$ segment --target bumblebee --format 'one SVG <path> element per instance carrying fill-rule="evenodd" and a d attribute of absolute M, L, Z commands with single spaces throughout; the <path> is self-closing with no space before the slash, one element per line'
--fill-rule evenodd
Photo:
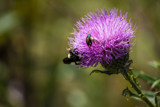
<path fill-rule="evenodd" d="M 94 39 L 91 35 L 92 34 L 88 34 L 86 38 L 86 42 L 89 47 L 92 46 L 92 41 L 93 43 Z"/>
<path fill-rule="evenodd" d="M 82 56 L 82 55 L 77 52 L 79 51 L 76 51 L 76 47 L 75 49 L 68 49 L 69 52 L 68 57 L 64 58 L 63 60 L 64 64 L 71 64 L 73 62 L 76 64 L 74 65 L 78 65 L 81 63 L 77 63 L 81 60 Z"/>

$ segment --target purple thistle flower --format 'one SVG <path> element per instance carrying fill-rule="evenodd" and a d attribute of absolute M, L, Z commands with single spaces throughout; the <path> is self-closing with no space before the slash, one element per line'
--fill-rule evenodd
<path fill-rule="evenodd" d="M 90 12 L 86 17 L 81 19 L 81 21 L 78 21 L 76 25 L 77 29 L 78 30 L 74 29 L 74 32 L 71 34 L 74 34 L 74 38 L 69 38 L 70 43 L 69 44 L 71 48 L 72 49 L 76 49 L 76 52 L 82 55 L 82 57 L 79 63 L 80 67 L 87 67 L 92 66 L 96 67 L 99 62 L 104 66 L 107 64 L 108 65 L 112 65 L 112 63 L 116 60 L 125 56 L 126 55 L 128 55 L 129 51 L 133 44 L 129 43 L 135 32 L 130 21 L 128 23 L 127 20 L 127 13 L 123 15 L 122 14 L 120 10 L 120 14 L 118 17 L 118 10 L 114 9 L 110 10 L 102 9 L 101 11 L 97 10 L 95 14 L 94 14 Z M 89 46 L 86 42 L 86 39 L 90 39 L 90 43 Z M 86 37 L 90 34 L 92 38 L 88 38 Z"/>

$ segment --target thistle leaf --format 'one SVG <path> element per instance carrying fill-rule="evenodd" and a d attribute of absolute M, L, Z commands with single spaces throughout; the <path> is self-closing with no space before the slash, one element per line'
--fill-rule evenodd
<path fill-rule="evenodd" d="M 160 85 L 160 79 L 159 79 L 155 81 L 154 82 L 151 87 L 153 89 L 155 87 Z"/>
<path fill-rule="evenodd" d="M 131 97 L 132 98 L 133 98 L 137 100 L 141 100 L 141 98 L 136 94 L 132 92 L 128 89 L 128 87 L 122 91 L 122 95 L 124 96 L 128 96 L 127 95 Z"/>
<path fill-rule="evenodd" d="M 152 85 L 152 87 L 160 87 L 160 83 L 159 85 L 160 81 L 160 79 L 157 77 L 153 77 L 143 72 L 138 72 L 134 71 L 133 74 L 142 79 L 146 81 L 148 81 L 146 82 Z"/>
<path fill-rule="evenodd" d="M 160 95 L 160 92 L 157 92 L 155 95 L 155 101 L 156 107 L 158 107 L 158 105 L 160 102 L 160 97 L 159 99 Z"/>
<path fill-rule="evenodd" d="M 122 95 L 125 96 L 130 95 L 128 96 L 132 96 L 132 92 L 128 89 L 128 87 L 122 91 Z"/>
<path fill-rule="evenodd" d="M 92 75 L 94 73 L 104 73 L 108 75 L 117 74 L 120 72 L 116 71 L 104 71 L 98 70 L 94 70 L 89 74 Z"/>

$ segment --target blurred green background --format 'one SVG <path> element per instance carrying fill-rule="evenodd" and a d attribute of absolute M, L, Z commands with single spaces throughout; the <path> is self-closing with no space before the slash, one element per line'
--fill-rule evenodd
<path fill-rule="evenodd" d="M 131 58 L 135 61 L 132 66 L 136 71 L 143 71 L 154 76 L 155 75 L 159 75 L 156 70 L 148 65 L 149 61 L 160 59 L 160 16 L 160 0 L 84 0 L 0 0 L 0 107 L 74 107 L 129 107 L 142 107 L 146 106 L 143 102 L 137 101 L 121 95 L 122 90 L 128 86 L 130 86 L 121 75 L 115 75 L 109 76 L 96 73 L 91 76 L 88 74 L 95 68 L 79 69 L 73 65 L 67 65 L 63 64 L 62 59 L 67 56 L 68 41 L 67 36 L 74 37 L 69 33 L 72 33 L 76 23 L 80 18 L 85 16 L 89 12 L 95 12 L 95 9 L 100 8 L 116 8 L 124 12 L 128 12 L 128 17 L 131 18 L 133 23 L 136 24 L 137 30 L 135 35 L 136 43 L 130 53 Z M 140 81 L 142 90 L 150 90 L 150 86 L 143 81 Z M 102 69 L 100 65 L 96 68 Z"/>

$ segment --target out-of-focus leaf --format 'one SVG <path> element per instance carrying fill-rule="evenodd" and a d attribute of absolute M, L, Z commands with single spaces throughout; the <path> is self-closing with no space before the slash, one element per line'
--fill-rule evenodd
<path fill-rule="evenodd" d="M 159 99 L 160 95 L 160 92 L 157 92 L 155 95 L 155 101 L 156 107 L 158 107 L 158 105 L 160 102 L 160 97 Z"/>
<path fill-rule="evenodd" d="M 0 17 L 0 34 L 2 34 L 16 27 L 19 23 L 18 17 L 17 17 L 16 13 L 12 12 L 10 13 L 8 13 Z"/>
<path fill-rule="evenodd" d="M 155 100 L 154 99 L 155 93 L 150 91 L 143 91 L 144 95 L 154 104 L 155 104 Z"/>
<path fill-rule="evenodd" d="M 156 61 L 150 61 L 149 64 L 150 65 L 154 67 L 155 68 L 160 68 L 160 62 Z"/>
<path fill-rule="evenodd" d="M 141 78 L 148 81 L 150 83 L 152 83 L 157 80 L 157 78 L 149 76 L 150 75 L 143 73 L 145 72 L 138 72 L 134 71 L 133 74 L 140 78 Z"/>
<path fill-rule="evenodd" d="M 153 98 L 155 94 L 154 92 L 150 91 L 143 91 L 144 95 L 148 97 L 152 97 Z"/>
<path fill-rule="evenodd" d="M 153 88 L 158 85 L 160 84 L 160 79 L 156 80 L 152 85 L 151 88 Z"/>
<path fill-rule="evenodd" d="M 147 74 L 146 74 L 144 72 L 137 72 L 135 71 L 132 73 L 138 77 L 148 82 L 149 84 L 155 84 L 155 85 L 153 85 L 154 87 L 160 87 L 160 84 L 158 84 L 159 82 L 158 81 L 159 79 L 158 77 L 153 77 Z M 156 81 L 157 81 L 157 82 Z M 156 83 L 155 83 L 156 82 Z M 158 82 L 158 83 L 157 83 Z"/>

